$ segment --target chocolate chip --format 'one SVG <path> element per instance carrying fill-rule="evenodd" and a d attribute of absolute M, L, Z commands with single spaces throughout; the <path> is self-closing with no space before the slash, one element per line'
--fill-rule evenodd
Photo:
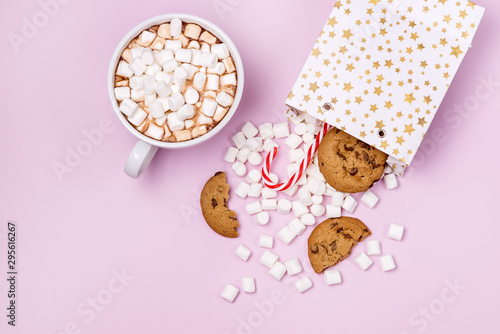
<path fill-rule="evenodd" d="M 338 233 L 342 233 L 343 231 L 343 227 L 340 227 L 339 230 L 338 228 L 336 232 Z"/>
<path fill-rule="evenodd" d="M 224 203 L 224 207 L 227 207 L 227 202 L 226 198 L 223 198 Z"/>
<path fill-rule="evenodd" d="M 348 147 L 345 145 L 344 144 L 344 149 L 348 151 L 354 151 L 354 147 Z"/>
<path fill-rule="evenodd" d="M 211 199 L 211 204 L 214 209 L 218 204 L 217 200 L 214 198 Z"/>
<path fill-rule="evenodd" d="M 311 246 L 310 250 L 313 254 L 317 254 L 319 250 L 318 246 L 316 245 L 312 245 L 314 246 Z"/>
<path fill-rule="evenodd" d="M 347 160 L 345 156 L 341 153 L 337 152 L 337 156 L 344 160 L 345 162 Z"/>
<path fill-rule="evenodd" d="M 353 237 L 349 234 L 344 234 L 344 236 L 348 239 L 352 239 Z"/>
<path fill-rule="evenodd" d="M 332 229 L 338 225 L 338 223 L 331 223 L 330 226 L 331 230 Z"/>
<path fill-rule="evenodd" d="M 215 176 L 219 175 L 223 173 L 222 171 L 217 171 L 219 172 L 216 172 L 214 176 Z"/>
<path fill-rule="evenodd" d="M 359 159 L 360 155 L 360 154 L 357 150 L 355 153 L 356 158 Z"/>
<path fill-rule="evenodd" d="M 369 153 L 363 152 L 363 157 L 366 162 L 370 163 L 370 158 L 368 154 Z"/>
<path fill-rule="evenodd" d="M 362 141 L 358 140 L 358 143 L 361 148 L 369 150 L 371 149 L 371 146 Z"/>
<path fill-rule="evenodd" d="M 351 176 L 355 176 L 358 172 L 358 169 L 356 168 L 351 168 L 349 172 L 349 173 Z"/>
<path fill-rule="evenodd" d="M 325 245 L 321 245 L 322 248 L 325 249 L 325 250 L 328 254 L 328 249 Z"/>
<path fill-rule="evenodd" d="M 332 252 L 336 250 L 337 246 L 336 241 L 334 241 L 329 245 L 332 250 Z"/>

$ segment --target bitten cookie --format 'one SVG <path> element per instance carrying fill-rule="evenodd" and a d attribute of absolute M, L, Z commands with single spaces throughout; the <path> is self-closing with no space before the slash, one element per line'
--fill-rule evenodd
<path fill-rule="evenodd" d="M 203 215 L 208 225 L 217 233 L 225 237 L 234 238 L 238 236 L 237 228 L 239 224 L 236 218 L 236 213 L 227 207 L 227 202 L 229 198 L 229 186 L 226 182 L 226 174 L 223 172 L 218 172 L 207 181 L 202 191 L 200 201 Z"/>
<path fill-rule="evenodd" d="M 362 241 L 372 234 L 366 225 L 358 219 L 349 217 L 342 217 L 340 218 L 334 218 L 325 220 L 314 229 L 308 239 L 308 254 L 310 262 L 315 272 L 319 273 L 345 259 L 351 254 L 352 249 L 357 243 Z"/>
<path fill-rule="evenodd" d="M 318 157 L 319 167 L 321 172 L 330 186 L 341 192 L 349 193 L 353 193 L 365 191 L 372 187 L 374 183 L 383 176 L 385 164 L 388 156 L 384 153 L 360 140 L 336 128 L 332 128 L 325 136 L 321 142 L 318 149 Z"/>

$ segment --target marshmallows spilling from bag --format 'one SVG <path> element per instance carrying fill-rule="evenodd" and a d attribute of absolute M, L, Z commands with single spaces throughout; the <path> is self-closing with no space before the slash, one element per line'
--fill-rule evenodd
<path fill-rule="evenodd" d="M 171 22 L 151 27 L 132 40 L 122 54 L 116 69 L 115 86 L 115 97 L 119 104 L 119 109 L 137 130 L 156 140 L 173 142 L 190 140 L 206 133 L 218 124 L 226 114 L 233 103 L 237 85 L 237 74 L 233 59 L 226 44 L 222 42 L 210 32 L 193 23 L 184 23 L 178 19 L 173 19 Z M 256 164 L 260 163 L 254 155 L 251 160 Z M 232 155 L 228 154 L 228 160 L 233 160 Z"/>

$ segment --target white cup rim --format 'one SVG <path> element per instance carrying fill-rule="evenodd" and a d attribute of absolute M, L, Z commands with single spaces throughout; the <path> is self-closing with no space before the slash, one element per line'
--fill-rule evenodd
<path fill-rule="evenodd" d="M 125 35 L 118 44 L 112 56 L 108 71 L 108 93 L 114 110 L 123 125 L 135 136 L 140 140 L 157 147 L 164 148 L 184 148 L 194 146 L 208 140 L 217 134 L 230 120 L 236 111 L 241 100 L 244 84 L 244 74 L 242 61 L 239 53 L 235 45 L 226 33 L 220 28 L 211 22 L 200 17 L 188 14 L 180 13 L 170 13 L 156 16 L 148 19 L 138 24 Z M 183 142 L 164 142 L 153 139 L 139 132 L 126 118 L 119 109 L 118 102 L 114 95 L 114 81 L 116 68 L 122 52 L 129 43 L 134 38 L 142 31 L 154 25 L 170 22 L 173 18 L 177 18 L 185 22 L 198 24 L 213 34 L 226 44 L 234 61 L 238 78 L 238 83 L 233 103 L 224 118 L 211 130 L 207 133 L 199 137 Z"/>

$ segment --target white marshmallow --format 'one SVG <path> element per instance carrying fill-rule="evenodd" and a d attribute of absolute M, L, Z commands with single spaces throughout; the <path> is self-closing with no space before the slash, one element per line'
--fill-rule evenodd
<path fill-rule="evenodd" d="M 220 79 L 218 75 L 210 74 L 207 75 L 206 85 L 206 89 L 209 90 L 217 91 L 219 89 L 219 85 Z"/>
<path fill-rule="evenodd" d="M 250 183 L 256 183 L 260 182 L 261 178 L 261 171 L 257 169 L 254 169 L 250 171 L 247 176 L 247 181 Z"/>
<path fill-rule="evenodd" d="M 232 303 L 235 299 L 239 293 L 239 289 L 234 286 L 230 284 L 227 284 L 224 289 L 221 295 L 224 299 Z"/>
<path fill-rule="evenodd" d="M 170 110 L 174 111 L 178 111 L 184 104 L 185 103 L 184 98 L 182 94 L 178 92 L 175 92 L 171 94 L 171 95 L 168 99 L 168 103 Z"/>
<path fill-rule="evenodd" d="M 235 72 L 230 74 L 228 74 L 221 76 L 221 84 L 225 86 L 236 86 L 237 84 L 237 80 Z M 225 70 L 225 67 L 224 68 Z"/>
<path fill-rule="evenodd" d="M 297 185 L 293 185 L 291 186 L 287 189 L 283 191 L 283 193 L 291 197 L 293 197 L 296 193 L 298 189 L 298 187 Z"/>
<path fill-rule="evenodd" d="M 347 195 L 342 206 L 343 209 L 351 213 L 353 213 L 358 203 L 351 195 Z"/>
<path fill-rule="evenodd" d="M 329 218 L 337 218 L 341 217 L 341 207 L 334 206 L 330 205 L 326 205 L 326 217 Z"/>
<path fill-rule="evenodd" d="M 144 90 L 131 90 L 131 98 L 132 100 L 137 102 L 143 100 L 144 96 Z"/>
<path fill-rule="evenodd" d="M 274 134 L 273 125 L 270 123 L 265 123 L 259 126 L 259 128 L 260 134 L 263 140 L 269 139 L 273 139 L 274 138 Z"/>
<path fill-rule="evenodd" d="M 287 137 L 285 141 L 285 144 L 291 149 L 296 149 L 302 142 L 302 138 L 296 134 L 293 133 Z"/>
<path fill-rule="evenodd" d="M 129 68 L 129 64 L 125 61 L 120 61 L 117 68 L 116 74 L 121 76 L 129 78 L 133 76 L 134 74 L 134 72 Z"/>
<path fill-rule="evenodd" d="M 263 199 L 262 202 L 262 209 L 265 210 L 269 211 L 272 210 L 276 210 L 277 208 L 277 200 L 275 199 Z"/>
<path fill-rule="evenodd" d="M 267 152 L 268 152 L 272 151 L 275 147 L 278 148 L 279 148 L 279 145 L 271 139 L 267 138 L 269 139 L 265 139 L 263 146 L 263 150 Z"/>
<path fill-rule="evenodd" d="M 259 137 L 253 137 L 255 138 L 250 138 L 245 141 L 245 146 L 249 148 L 251 150 L 255 152 L 261 152 L 262 150 L 262 139 Z"/>
<path fill-rule="evenodd" d="M 137 76 L 141 76 L 147 69 L 147 65 L 140 59 L 142 58 L 134 58 L 129 65 L 129 69 Z"/>
<path fill-rule="evenodd" d="M 236 157 L 239 151 L 237 148 L 233 147 L 229 147 L 229 148 L 226 153 L 224 157 L 224 160 L 229 163 L 233 163 L 236 161 Z"/>
<path fill-rule="evenodd" d="M 261 235 L 259 238 L 259 246 L 265 248 L 269 248 L 269 249 L 273 248 L 273 246 L 274 240 L 272 236 L 265 235 Z"/>
<path fill-rule="evenodd" d="M 146 95 L 147 95 L 151 94 L 156 92 L 154 90 L 156 82 L 156 78 L 153 76 L 149 76 L 145 78 L 143 82 L 143 88 Z"/>
<path fill-rule="evenodd" d="M 322 204 L 323 200 L 323 196 L 321 195 L 313 195 L 312 198 L 312 203 L 314 204 L 318 204 L 316 205 Z"/>
<path fill-rule="evenodd" d="M 163 81 L 159 81 L 154 84 L 154 90 L 158 95 L 158 96 L 163 98 L 167 97 L 171 94 L 171 90 L 169 86 Z"/>
<path fill-rule="evenodd" d="M 186 63 L 190 63 L 191 61 L 192 56 L 192 52 L 190 49 L 186 49 L 180 48 L 181 49 L 177 49 L 175 53 L 175 59 L 180 62 Z"/>
<path fill-rule="evenodd" d="M 129 79 L 129 85 L 131 89 L 136 90 L 142 90 L 143 88 L 143 84 L 146 77 L 145 75 L 140 75 L 142 76 L 134 76 Z"/>
<path fill-rule="evenodd" d="M 309 213 L 307 213 L 301 216 L 300 220 L 303 224 L 307 226 L 311 226 L 316 224 L 316 217 L 313 215 Z"/>
<path fill-rule="evenodd" d="M 156 101 L 157 99 L 156 93 L 152 92 L 154 93 L 148 94 L 147 93 L 144 97 L 144 104 L 147 106 L 149 106 L 149 103 Z"/>
<path fill-rule="evenodd" d="M 165 116 L 165 112 L 164 111 L 163 106 L 160 102 L 156 101 L 151 101 L 148 106 L 150 113 L 150 115 L 154 118 L 159 118 Z"/>
<path fill-rule="evenodd" d="M 181 68 L 185 70 L 187 74 L 187 80 L 193 80 L 195 73 L 197 73 L 198 69 L 198 67 L 194 66 L 193 65 L 184 63 L 185 64 L 181 64 L 180 67 Z"/>
<path fill-rule="evenodd" d="M 312 205 L 312 199 L 311 194 L 307 188 L 303 187 L 301 187 L 301 188 L 298 192 L 298 198 L 301 203 L 306 206 Z"/>
<path fill-rule="evenodd" d="M 270 270 L 269 272 L 276 280 L 280 281 L 286 273 L 286 268 L 284 264 L 280 262 L 276 262 Z"/>
<path fill-rule="evenodd" d="M 258 212 L 255 217 L 257 224 L 262 226 L 267 224 L 268 222 L 269 224 L 270 217 L 268 212 Z"/>
<path fill-rule="evenodd" d="M 127 116 L 129 116 L 138 108 L 138 104 L 132 100 L 130 99 L 124 99 L 120 104 L 119 109 L 121 112 Z"/>
<path fill-rule="evenodd" d="M 260 201 L 257 201 L 253 202 L 246 204 L 246 209 L 248 214 L 251 215 L 253 215 L 262 212 L 262 209 Z"/>
<path fill-rule="evenodd" d="M 294 131 L 296 134 L 301 136 L 307 133 L 307 124 L 303 123 L 300 123 L 295 126 Z"/>
<path fill-rule="evenodd" d="M 162 63 L 162 67 L 165 72 L 168 73 L 174 72 L 175 69 L 178 68 L 178 62 L 174 59 L 173 58 L 166 61 L 167 62 Z"/>
<path fill-rule="evenodd" d="M 332 195 L 332 206 L 338 207 L 342 207 L 344 203 L 344 193 L 340 192 L 334 192 Z"/>
<path fill-rule="evenodd" d="M 365 204 L 370 208 L 372 208 L 376 205 L 379 200 L 379 199 L 372 191 L 368 190 L 362 195 L 361 201 Z"/>
<path fill-rule="evenodd" d="M 287 173 L 289 177 L 290 177 L 299 170 L 299 164 L 297 163 L 294 163 L 287 165 Z"/>
<path fill-rule="evenodd" d="M 308 207 L 304 205 L 299 201 L 293 201 L 292 204 L 292 208 L 294 215 L 298 218 L 299 218 L 308 213 L 309 213 Z"/>
<path fill-rule="evenodd" d="M 244 261 L 247 261 L 251 254 L 251 251 L 246 247 L 242 245 L 239 245 L 235 252 L 235 255 Z"/>
<path fill-rule="evenodd" d="M 340 271 L 336 269 L 329 269 L 324 271 L 324 278 L 327 285 L 330 285 L 339 284 L 342 282 L 341 277 Z"/>
<path fill-rule="evenodd" d="M 307 133 L 309 132 L 305 133 L 302 137 L 303 141 L 307 144 L 311 144 L 315 139 L 315 135 L 311 133 Z"/>
<path fill-rule="evenodd" d="M 116 87 L 114 90 L 116 100 L 121 101 L 125 100 L 126 99 L 130 99 L 131 96 L 130 89 L 129 87 Z"/>
<path fill-rule="evenodd" d="M 191 119 L 194 116 L 195 112 L 193 105 L 188 104 L 184 104 L 177 112 L 178 118 L 181 120 Z"/>
<path fill-rule="evenodd" d="M 165 115 L 161 117 L 155 119 L 155 123 L 159 126 L 163 126 L 165 123 L 167 119 L 167 116 Z"/>
<path fill-rule="evenodd" d="M 205 114 L 200 114 L 197 119 L 197 123 L 200 125 L 209 125 L 213 123 L 213 119 L 210 117 L 203 115 Z"/>
<path fill-rule="evenodd" d="M 187 87 L 184 93 L 184 98 L 186 103 L 192 105 L 199 101 L 199 94 L 197 90 L 191 87 Z"/>
<path fill-rule="evenodd" d="M 263 185 L 260 183 L 252 183 L 250 186 L 250 191 L 249 189 L 248 195 L 249 197 L 258 198 L 260 197 Z"/>
<path fill-rule="evenodd" d="M 130 123 L 136 126 L 138 126 L 145 120 L 148 115 L 147 114 L 143 109 L 139 108 L 137 108 L 132 114 L 132 115 L 127 118 Z"/>
<path fill-rule="evenodd" d="M 254 293 L 256 289 L 255 288 L 255 279 L 252 277 L 245 277 L 243 278 L 242 279 L 242 290 L 247 293 Z"/>
<path fill-rule="evenodd" d="M 355 261 L 363 271 L 369 268 L 373 263 L 373 261 L 369 258 L 367 254 L 363 252 L 355 259 Z"/>
<path fill-rule="evenodd" d="M 188 75 L 185 69 L 181 67 L 177 67 L 174 71 L 173 78 L 174 84 L 175 84 L 180 87 L 183 87 L 185 84 Z"/>
<path fill-rule="evenodd" d="M 202 53 L 199 60 L 200 65 L 204 67 L 210 68 L 215 67 L 219 59 L 218 58 L 216 54 L 208 52 L 203 52 L 203 46 L 202 49 Z"/>
<path fill-rule="evenodd" d="M 302 186 L 307 184 L 307 180 L 306 175 L 303 174 L 302 176 L 296 183 L 297 186 Z"/>
<path fill-rule="evenodd" d="M 262 156 L 259 153 L 255 152 L 251 152 L 248 158 L 248 162 L 252 165 L 256 166 L 261 164 L 263 160 Z"/>
<path fill-rule="evenodd" d="M 197 49 L 191 49 L 192 55 L 191 60 L 191 64 L 195 66 L 200 66 L 200 62 L 201 54 L 202 54 L 201 50 Z"/>
<path fill-rule="evenodd" d="M 229 57 L 230 55 L 229 51 L 227 47 L 224 43 L 220 43 L 222 44 L 213 44 L 211 47 L 211 52 L 216 54 L 217 55 L 219 59 L 223 59 Z"/>
<path fill-rule="evenodd" d="M 250 191 L 250 185 L 245 182 L 240 182 L 240 183 L 237 188 L 236 187 L 235 194 L 239 197 L 244 199 L 248 196 L 248 192 Z"/>
<path fill-rule="evenodd" d="M 326 210 L 324 206 L 322 205 L 315 204 L 311 206 L 310 210 L 313 215 L 317 217 L 319 217 L 325 214 Z"/>
<path fill-rule="evenodd" d="M 288 137 L 290 134 L 289 130 L 289 126 L 288 122 L 282 122 L 280 123 L 274 124 L 273 128 L 274 134 L 277 139 L 282 138 Z"/>
<path fill-rule="evenodd" d="M 233 104 L 234 99 L 233 98 L 233 97 L 225 92 L 219 92 L 216 98 L 217 103 L 224 107 L 228 107 Z"/>
<path fill-rule="evenodd" d="M 303 269 L 297 257 L 284 263 L 287 270 L 287 274 L 291 276 L 295 275 L 303 271 Z"/>
<path fill-rule="evenodd" d="M 204 89 L 207 78 L 206 74 L 199 72 L 195 74 L 193 78 L 193 83 L 194 87 L 200 90 Z"/>
<path fill-rule="evenodd" d="M 189 119 L 184 121 L 185 123 L 185 128 L 187 129 L 191 129 L 195 124 L 193 120 L 192 119 Z"/>
<path fill-rule="evenodd" d="M 201 108 L 201 112 L 205 115 L 209 117 L 213 117 L 215 113 L 215 111 L 217 107 L 217 102 L 209 98 L 204 98 L 202 104 Z"/>
<path fill-rule="evenodd" d="M 288 225 L 288 227 L 298 236 L 302 234 L 306 230 L 306 226 L 301 222 L 299 218 L 294 218 Z"/>
<path fill-rule="evenodd" d="M 309 177 L 307 181 L 307 188 L 312 194 L 317 195 L 321 195 L 325 192 L 326 188 L 325 182 L 322 181 L 312 177 Z"/>
<path fill-rule="evenodd" d="M 278 213 L 283 214 L 288 214 L 290 211 L 292 207 L 292 203 L 289 200 L 285 199 L 280 199 L 278 202 L 277 209 Z"/>
<path fill-rule="evenodd" d="M 235 145 L 238 149 L 240 149 L 245 145 L 246 139 L 243 133 L 241 132 L 237 132 L 232 138 L 233 141 Z"/>
<path fill-rule="evenodd" d="M 250 149 L 246 147 L 244 147 L 238 152 L 237 156 L 237 160 L 243 163 L 246 163 L 250 154 L 251 153 L 252 153 Z"/>
<path fill-rule="evenodd" d="M 206 43 L 202 43 L 201 47 L 200 48 L 201 52 L 205 53 L 209 53 L 211 52 L 211 48 L 210 44 Z"/>
<path fill-rule="evenodd" d="M 277 191 L 266 187 L 265 188 L 264 186 L 261 194 L 264 199 L 274 198 L 277 197 Z"/>
<path fill-rule="evenodd" d="M 174 18 L 176 19 L 171 20 L 170 25 L 170 34 L 173 36 L 171 37 L 176 37 L 180 35 L 182 31 L 182 22 L 180 19 Z"/>
<path fill-rule="evenodd" d="M 130 50 L 131 58 L 134 59 L 139 57 L 140 58 L 144 49 L 146 49 L 143 47 L 135 47 Z"/>
<path fill-rule="evenodd" d="M 277 237 L 281 240 L 286 244 L 290 244 L 297 235 L 287 226 L 285 226 L 278 232 Z"/>
<path fill-rule="evenodd" d="M 146 135 L 157 140 L 161 140 L 163 137 L 164 132 L 164 128 L 162 127 L 157 126 L 154 124 L 150 123 L 150 124 L 145 134 Z"/>
<path fill-rule="evenodd" d="M 305 154 L 303 150 L 299 148 L 300 149 L 290 150 L 288 152 L 289 160 L 291 163 L 300 161 L 301 160 L 304 158 Z"/>
<path fill-rule="evenodd" d="M 155 62 L 160 65 L 173 58 L 174 58 L 174 55 L 172 50 L 163 50 L 159 51 L 154 51 L 153 53 L 155 57 Z"/>
<path fill-rule="evenodd" d="M 324 194 L 322 195 L 325 196 L 331 197 L 333 195 L 334 191 L 335 190 L 331 190 L 333 189 L 328 188 L 328 184 L 327 183 L 327 187 Z"/>
<path fill-rule="evenodd" d="M 247 122 L 242 128 L 241 132 L 245 135 L 246 138 L 251 138 L 255 137 L 258 133 L 259 130 L 250 122 Z"/>
<path fill-rule="evenodd" d="M 386 185 L 387 190 L 391 190 L 398 187 L 398 182 L 395 174 L 388 174 L 384 176 L 384 180 Z"/>
<path fill-rule="evenodd" d="M 278 176 L 276 174 L 272 173 L 270 173 L 269 176 L 269 178 L 273 184 L 277 184 L 279 180 Z"/>
<path fill-rule="evenodd" d="M 380 261 L 383 272 L 392 270 L 396 268 L 396 265 L 394 259 L 392 255 L 387 255 L 380 257 Z"/>
<path fill-rule="evenodd" d="M 175 112 L 173 112 L 167 115 L 167 122 L 168 126 L 171 131 L 178 131 L 184 129 L 185 123 L 184 125 L 184 121 L 179 119 L 177 113 Z"/>
<path fill-rule="evenodd" d="M 288 117 L 289 120 L 296 125 L 297 124 L 302 123 L 300 122 L 304 121 L 304 117 L 305 113 L 302 112 L 298 114 L 296 114 L 292 111 L 288 109 L 285 113 L 285 116 Z"/>
<path fill-rule="evenodd" d="M 152 65 L 155 61 L 155 59 L 152 50 L 149 48 L 145 48 L 142 53 L 141 55 L 141 59 L 144 64 L 148 65 Z"/>
<path fill-rule="evenodd" d="M 299 293 L 302 293 L 308 290 L 312 287 L 312 281 L 306 276 L 305 276 L 296 281 L 295 282 L 294 284 L 296 288 Z"/>
<path fill-rule="evenodd" d="M 371 240 L 366 243 L 367 248 L 367 255 L 371 256 L 374 255 L 379 255 L 381 254 L 381 250 L 380 241 L 378 240 Z"/>
<path fill-rule="evenodd" d="M 266 267 L 270 269 L 271 269 L 278 260 L 279 256 L 269 251 L 265 251 L 261 257 L 260 259 L 260 263 Z"/>
<path fill-rule="evenodd" d="M 384 168 L 384 174 L 392 174 L 394 171 L 392 167 L 390 165 L 386 164 Z"/>
<path fill-rule="evenodd" d="M 320 131 L 321 127 L 317 125 L 313 124 L 307 124 L 307 130 L 309 133 L 316 134 Z"/>
<path fill-rule="evenodd" d="M 245 176 L 246 172 L 246 167 L 243 163 L 239 162 L 235 162 L 232 166 L 232 168 L 236 175 L 241 177 Z"/>
<path fill-rule="evenodd" d="M 390 228 L 388 233 L 388 237 L 395 240 L 401 241 L 403 237 L 404 231 L 404 226 L 392 223 L 390 226 Z"/>

